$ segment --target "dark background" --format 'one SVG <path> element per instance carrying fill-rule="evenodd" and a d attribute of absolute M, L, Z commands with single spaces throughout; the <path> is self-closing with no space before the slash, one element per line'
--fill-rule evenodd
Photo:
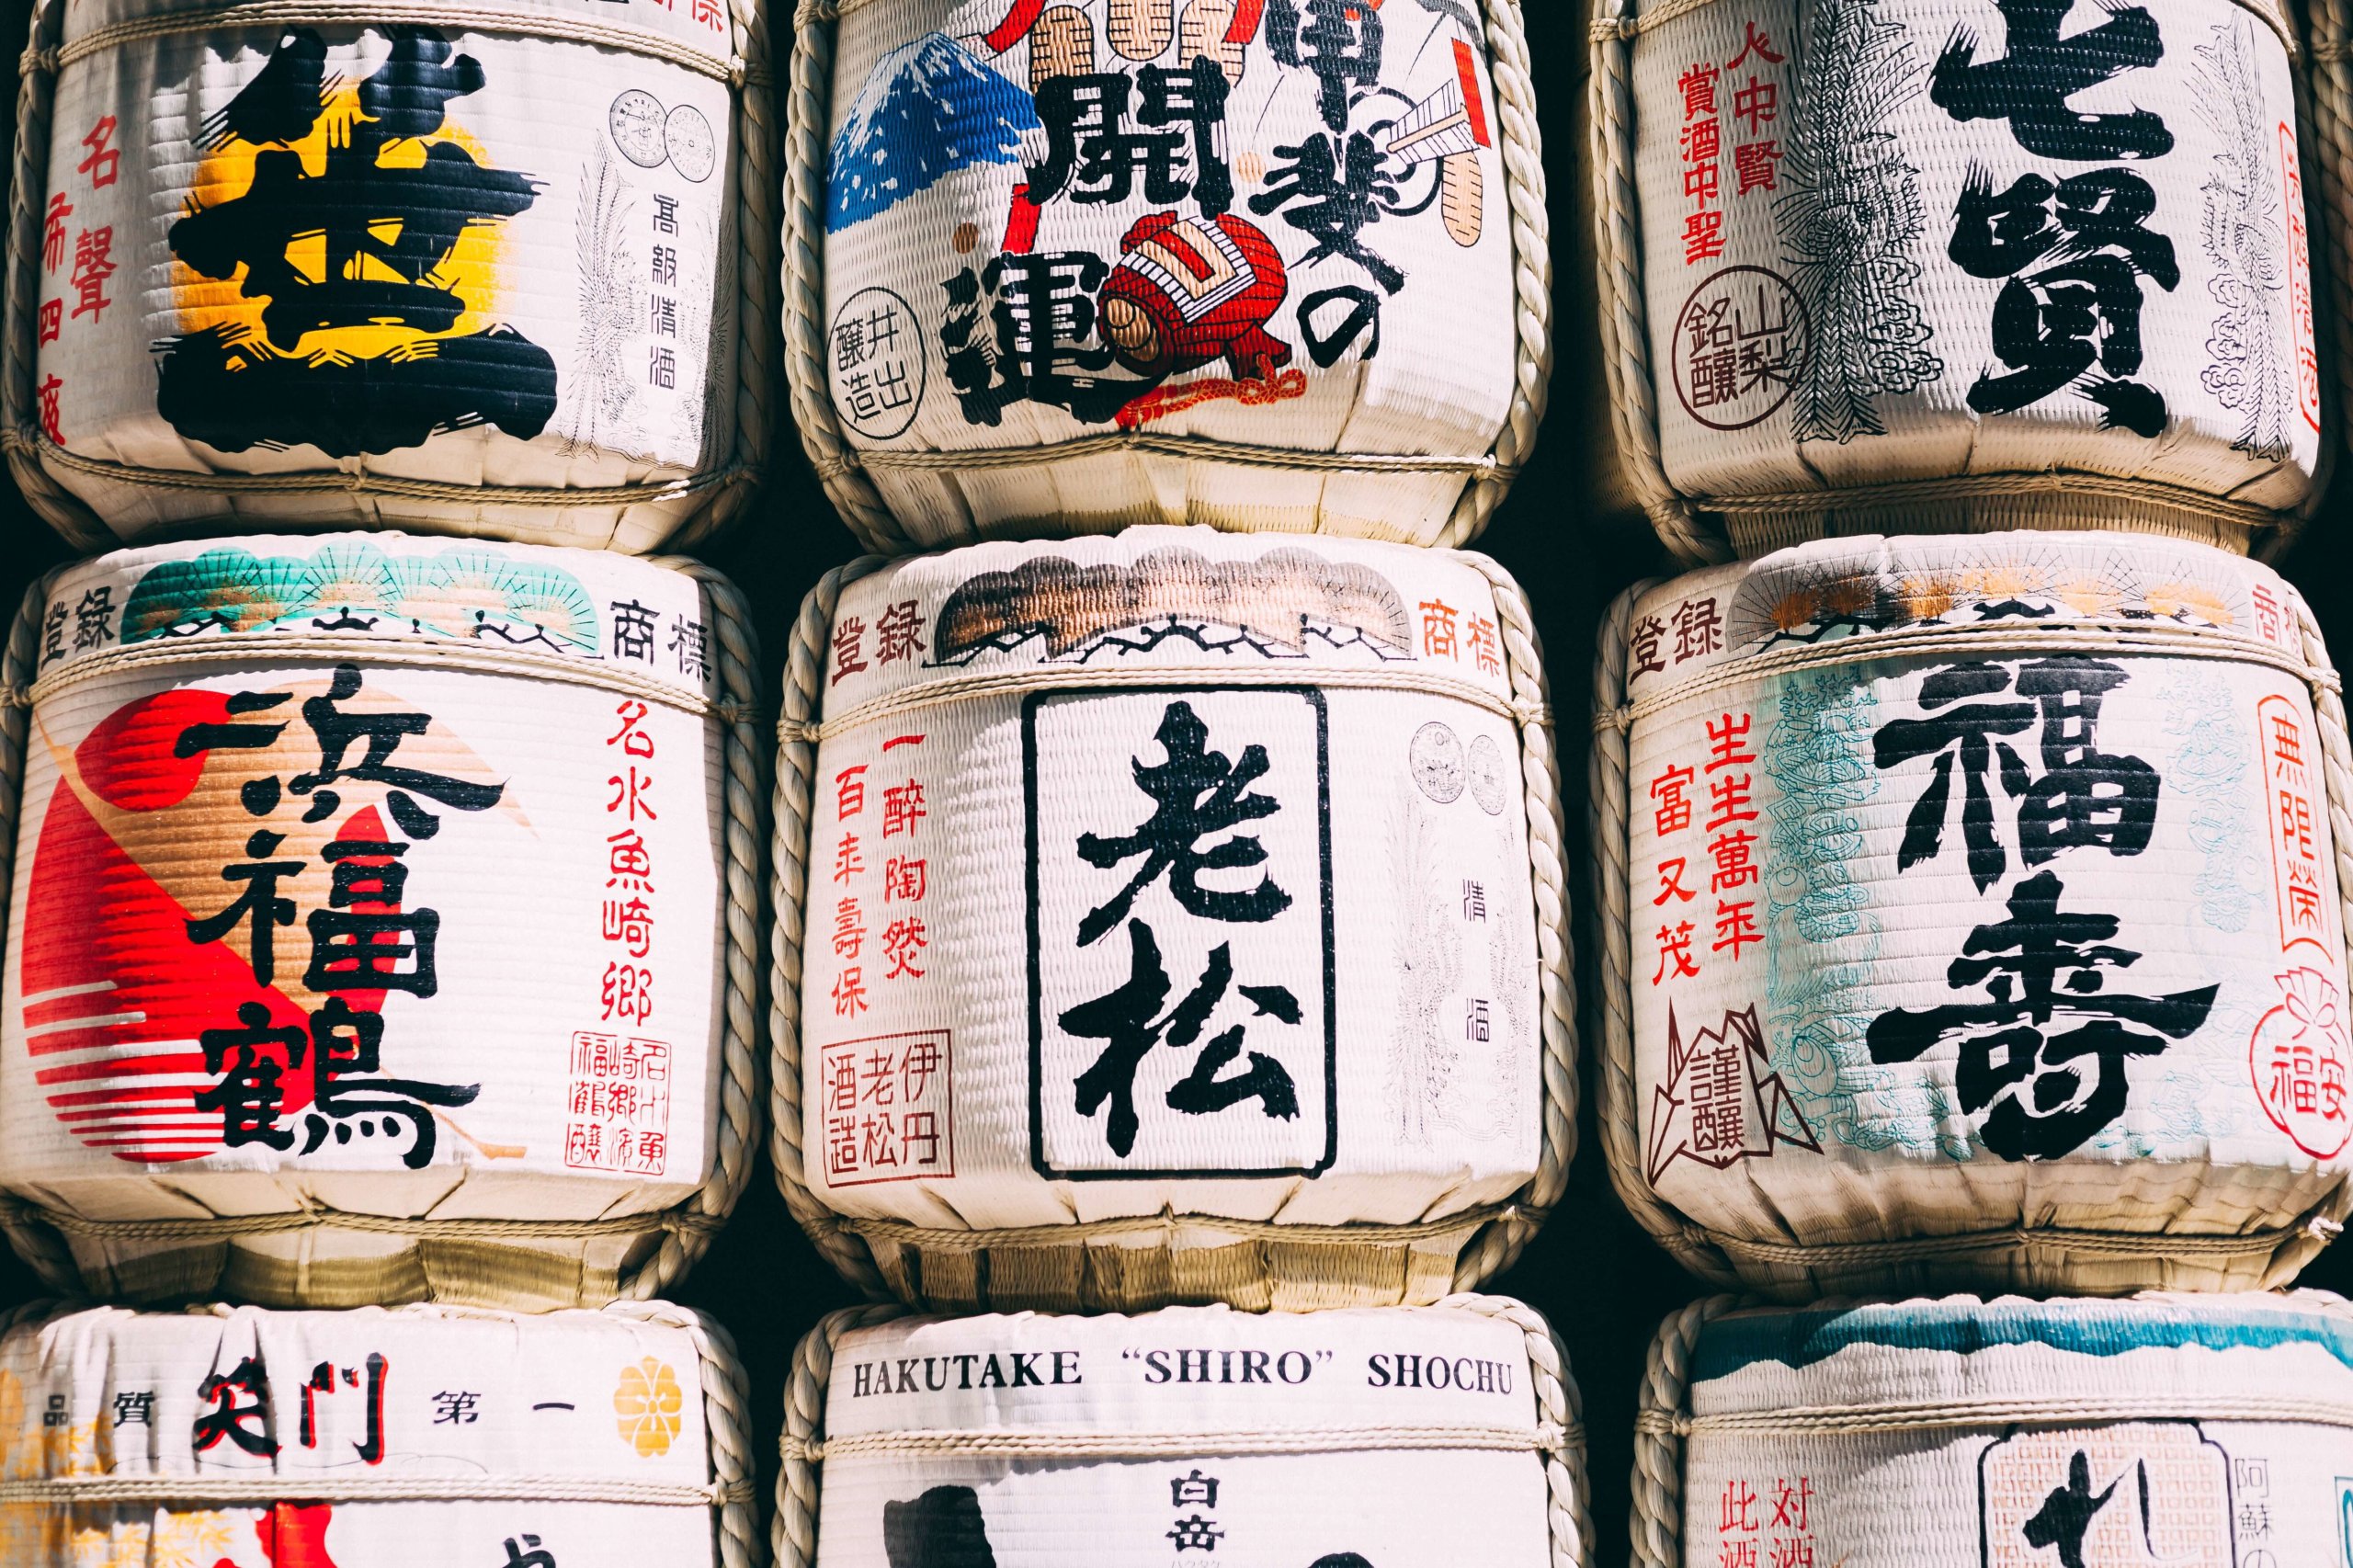
<path fill-rule="evenodd" d="M 1499 559 L 1525 586 L 1549 652 L 1577 914 L 1576 952 L 1589 953 L 1585 770 L 1594 630 L 1610 597 L 1635 579 L 1674 570 L 1640 519 L 1606 510 L 1593 499 L 1604 487 L 1608 411 L 1592 373 L 1595 337 L 1590 226 L 1576 200 L 1585 152 L 1586 22 L 1583 7 L 1551 0 L 1527 0 L 1527 28 L 1540 109 L 1552 218 L 1557 364 L 1544 439 L 1478 546 Z M 1547 1314 L 1565 1341 L 1584 1395 L 1599 1566 L 1626 1562 L 1632 1420 L 1647 1342 L 1661 1318 L 1703 1291 L 1632 1223 L 1610 1189 L 1594 1122 L 1589 1067 L 1569 1189 L 1549 1225 L 1518 1267 L 1488 1288 L 1522 1298 Z M 858 1299 L 815 1255 L 784 1209 L 764 1156 L 734 1220 L 675 1298 L 712 1313 L 734 1334 L 752 1382 L 763 1498 L 774 1484 L 784 1381 L 794 1343 L 823 1313 Z M 787 429 L 777 445 L 770 480 L 756 514 L 703 553 L 745 589 L 759 623 L 772 701 L 790 627 L 802 596 L 824 571 L 858 554 Z M 2333 644 L 2353 647 L 2348 605 L 2331 589 L 2344 581 L 2343 484 L 2283 566 L 2311 600 Z M 0 614 L 11 609 L 32 577 L 71 553 L 0 477 Z M 2304 1282 L 2353 1293 L 2353 1248 L 2344 1244 L 2309 1269 Z M 11 1256 L 0 1251 L 0 1308 L 37 1296 L 38 1284 Z M 25 38 L 29 0 L 0 0 L 0 41 Z M 780 44 L 790 32 L 790 7 L 769 0 Z M 1594 968 L 1581 961 L 1576 974 L 1590 1014 Z M 13 99 L 17 59 L 9 53 L 4 69 Z M 790 81 L 785 61 L 776 61 L 775 78 Z"/>

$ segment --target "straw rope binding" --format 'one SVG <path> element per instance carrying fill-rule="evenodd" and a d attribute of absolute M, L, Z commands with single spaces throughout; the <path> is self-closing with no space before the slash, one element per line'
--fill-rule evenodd
<path fill-rule="evenodd" d="M 1109 433 L 1047 445 L 950 452 L 864 452 L 850 444 L 833 406 L 826 370 L 824 239 L 835 22 L 872 0 L 802 0 L 797 11 L 787 113 L 783 277 L 787 375 L 794 420 L 812 467 L 863 549 L 892 555 L 978 541 L 972 530 L 919 539 L 901 524 L 867 475 L 870 469 L 1032 467 L 1120 450 L 1242 466 L 1345 473 L 1461 472 L 1467 483 L 1433 545 L 1454 549 L 1476 538 L 1529 457 L 1545 411 L 1552 364 L 1552 272 L 1540 133 L 1519 0 L 1480 0 L 1510 218 L 1515 343 L 1512 396 L 1504 424 L 1486 454 L 1463 458 L 1295 450 L 1199 437 L 1170 437 L 1142 431 Z"/>
<path fill-rule="evenodd" d="M 1466 1291 L 1511 1267 L 1563 1194 L 1575 1145 L 1579 1054 L 1563 808 L 1539 635 L 1524 595 L 1507 573 L 1489 557 L 1467 551 L 1457 556 L 1491 583 L 1511 700 L 1502 707 L 1483 692 L 1480 704 L 1512 716 L 1518 726 L 1537 930 L 1541 1034 L 1542 1130 L 1538 1170 L 1513 1199 L 1406 1225 L 1296 1225 L 1174 1211 L 1055 1225 L 962 1231 L 835 1214 L 813 1192 L 806 1174 L 800 993 L 817 737 L 865 721 L 862 711 L 820 722 L 824 672 L 835 613 L 843 589 L 891 563 L 883 557 L 863 557 L 826 574 L 806 598 L 793 630 L 784 675 L 773 815 L 770 1023 L 770 1153 L 787 1207 L 823 1255 L 854 1284 L 879 1300 L 892 1294 L 870 1243 L 972 1253 L 1000 1246 L 1085 1247 L 1114 1237 L 1185 1229 L 1249 1240 L 1350 1246 L 1400 1245 L 1468 1232 L 1472 1237 L 1454 1261 L 1453 1288 Z M 1455 695 L 1451 686 L 1424 680 L 1403 683 Z M 1324 685 L 1391 684 L 1333 680 Z"/>
<path fill-rule="evenodd" d="M 765 837 L 766 745 L 758 718 L 759 643 L 741 593 L 714 569 L 685 557 L 655 557 L 650 562 L 697 581 L 711 632 L 721 699 L 702 705 L 722 725 L 724 934 L 717 1132 L 710 1176 L 676 1208 L 584 1221 L 407 1218 L 347 1212 L 310 1201 L 294 1210 L 250 1215 L 131 1220 L 94 1219 L 17 1197 L 0 1196 L 0 1232 L 52 1291 L 79 1296 L 83 1289 L 67 1237 L 202 1244 L 249 1236 L 321 1229 L 438 1241 L 581 1242 L 608 1236 L 659 1236 L 654 1254 L 620 1280 L 623 1298 L 655 1298 L 699 1258 L 745 1190 L 760 1139 L 762 1058 L 756 1044 L 762 910 L 759 850 Z M 30 702 L 0 701 L 0 949 L 6 947 L 8 890 L 12 889 Z M 30 585 L 11 628 L 0 675 L 0 692 L 45 696 L 53 687 L 35 679 L 41 614 L 61 566 Z M 545 657 L 500 655 L 487 661 L 463 644 L 388 644 L 456 665 L 540 678 L 611 674 Z M 379 653 L 364 641 L 302 640 L 334 644 L 336 655 L 374 661 Z M 275 657 L 301 652 L 265 636 L 246 639 Z M 659 699 L 684 708 L 696 703 L 688 694 L 666 690 Z M 206 644 L 179 643 L 172 650 L 193 654 Z M 608 677 L 586 682 L 624 689 Z"/>
<path fill-rule="evenodd" d="M 119 22 L 67 44 L 63 40 L 65 0 L 34 0 L 28 42 L 20 61 L 14 175 L 9 209 L 6 317 L 0 328 L 0 447 L 28 503 L 81 552 L 95 553 L 121 542 L 109 524 L 56 478 L 56 471 L 140 488 L 236 496 L 388 497 L 418 502 L 548 511 L 696 500 L 694 509 L 673 525 L 666 544 L 682 550 L 708 540 L 748 509 L 765 472 L 775 418 L 773 344 L 778 316 L 776 142 L 767 22 L 759 0 L 729 0 L 730 48 L 722 56 L 650 32 L 556 13 L 403 0 L 258 0 Z M 592 487 L 467 484 L 369 473 L 363 455 L 352 466 L 311 473 L 254 474 L 164 470 L 84 457 L 49 439 L 34 416 L 40 264 L 51 115 L 58 78 L 70 64 L 126 43 L 212 29 L 282 27 L 301 24 L 342 27 L 418 25 L 574 43 L 656 60 L 730 85 L 735 150 L 725 209 L 734 214 L 734 255 L 721 254 L 715 278 L 714 339 L 733 341 L 732 450 L 719 465 L 683 478 Z"/>

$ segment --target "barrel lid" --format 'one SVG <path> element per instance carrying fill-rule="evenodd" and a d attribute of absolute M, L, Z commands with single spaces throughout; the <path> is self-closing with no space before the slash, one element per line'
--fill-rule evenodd
<path fill-rule="evenodd" d="M 290 655 L 330 659 L 345 642 L 364 658 L 371 642 L 465 648 L 610 668 L 697 699 L 716 694 L 715 657 L 699 583 L 674 568 L 618 553 L 374 532 L 181 541 L 119 551 L 68 567 L 51 585 L 43 608 L 38 674 L 46 678 L 126 648 L 237 636 L 264 657 L 269 639 L 285 639 Z"/>
<path fill-rule="evenodd" d="M 662 39 L 725 63 L 733 51 L 733 7 L 722 0 L 673 0 L 673 4 L 614 6 L 607 0 L 501 0 L 497 6 L 474 8 L 465 20 L 435 29 L 452 40 L 497 20 L 499 32 L 544 40 L 567 37 L 566 23 L 586 23 L 606 45 L 632 32 Z M 184 18 L 187 35 L 202 40 L 209 52 L 222 55 L 239 49 L 259 62 L 293 26 L 258 17 L 230 22 L 219 19 L 222 0 L 75 0 L 65 7 L 64 41 L 68 46 L 109 28 L 153 28 L 165 18 Z M 347 22 L 302 25 L 323 32 L 332 45 L 364 28 L 388 36 L 392 23 L 369 21 L 367 6 L 357 6 Z"/>

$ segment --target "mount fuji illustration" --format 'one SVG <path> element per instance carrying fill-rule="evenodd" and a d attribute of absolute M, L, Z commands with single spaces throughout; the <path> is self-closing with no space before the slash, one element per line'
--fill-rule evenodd
<path fill-rule="evenodd" d="M 981 62 L 951 39 L 937 30 L 891 51 L 877 62 L 853 100 L 832 145 L 827 230 L 835 233 L 874 216 L 960 169 L 981 164 L 1011 164 L 1019 161 L 1019 139 L 1025 131 L 1043 130 L 1030 94 Z"/>

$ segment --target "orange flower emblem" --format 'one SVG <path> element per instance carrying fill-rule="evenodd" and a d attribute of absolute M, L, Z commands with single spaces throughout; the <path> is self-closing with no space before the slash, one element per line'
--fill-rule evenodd
<path fill-rule="evenodd" d="M 620 1434 L 642 1458 L 665 1455 L 681 1430 L 684 1396 L 671 1366 L 647 1357 L 635 1365 L 623 1368 L 613 1399 Z"/>

